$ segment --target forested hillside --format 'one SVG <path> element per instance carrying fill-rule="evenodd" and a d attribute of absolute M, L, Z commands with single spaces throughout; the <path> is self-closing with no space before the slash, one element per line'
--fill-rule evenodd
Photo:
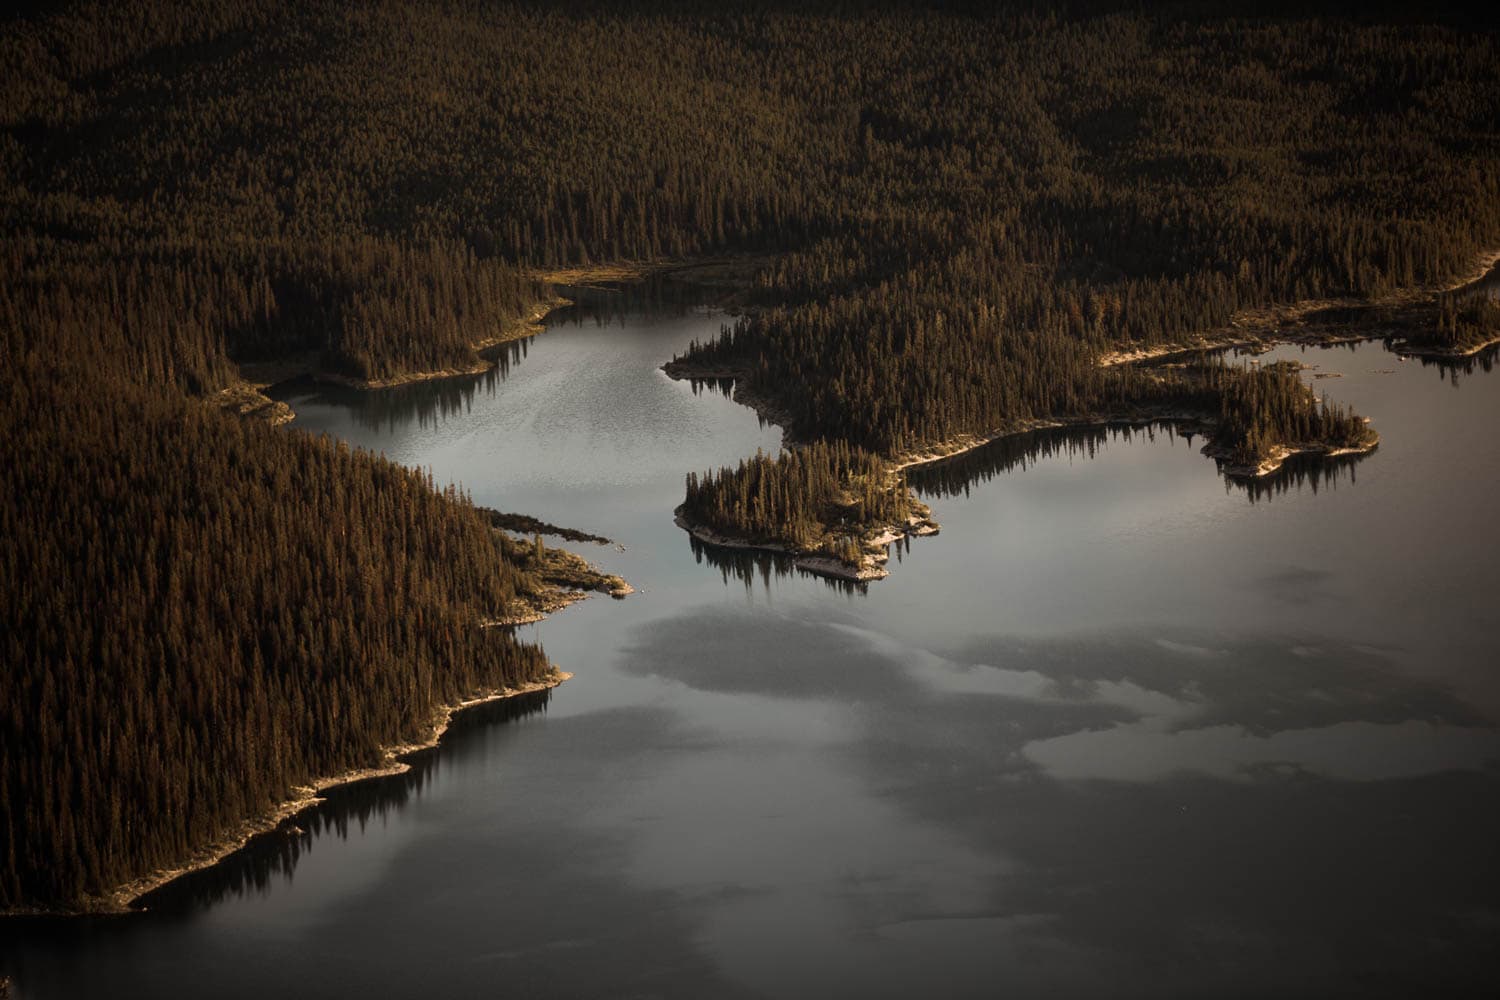
<path fill-rule="evenodd" d="M 155 867 L 169 865 L 289 796 L 294 785 L 379 761 L 381 747 L 420 736 L 437 710 L 474 693 L 543 679 L 552 669 L 542 652 L 480 622 L 527 609 L 543 589 L 538 577 L 515 566 L 526 558 L 465 499 L 436 491 L 428 477 L 363 453 L 228 415 L 170 388 L 214 378 L 218 363 L 171 352 L 203 331 L 162 298 L 160 318 L 75 287 L 35 287 L 11 271 L 0 291 L 0 342 L 8 373 L 0 388 L 0 614 L 4 670 L 0 686 L 0 905 L 79 904 Z"/>
<path fill-rule="evenodd" d="M 1321 295 L 1370 295 L 1453 280 L 1498 241 L 1500 55 L 1490 34 L 1314 16 L 1232 17 L 1223 4 L 1057 16 L 1022 5 L 984 17 L 935 5 L 848 4 L 827 15 L 784 4 L 418 4 L 414 2 L 190 5 L 159 0 L 133 5 L 87 4 L 13 27 L 0 45 L 6 226 L 40 268 L 117 272 L 122 265 L 180 270 L 184 296 L 216 302 L 226 282 L 256 316 L 223 332 L 232 357 L 315 347 L 332 370 L 375 379 L 418 367 L 460 367 L 539 294 L 514 267 L 670 258 L 749 249 L 787 253 L 758 279 L 764 310 L 688 361 L 740 360 L 763 391 L 795 403 L 802 426 L 884 452 L 1067 403 L 1092 356 L 1106 346 L 1162 343 L 1223 324 L 1240 307 Z"/>
<path fill-rule="evenodd" d="M 1240 308 L 1313 296 L 1373 297 L 1452 282 L 1500 240 L 1500 53 L 1491 34 L 1432 24 L 1318 16 L 1315 3 L 1269 18 L 1210 3 L 1114 10 L 1111 5 L 845 3 L 826 11 L 789 3 L 183 2 L 65 3 L 8 19 L 0 36 L 0 288 L 3 629 L 0 904 L 74 902 L 197 846 L 315 772 L 362 760 L 457 694 L 544 671 L 540 652 L 472 626 L 537 586 L 475 511 L 405 470 L 200 405 L 237 381 L 239 362 L 297 357 L 359 383 L 476 366 L 475 347 L 516 333 L 551 292 L 533 277 L 547 266 L 753 253 L 772 258 L 746 293 L 752 307 L 722 338 L 681 358 L 682 370 L 731 370 L 834 458 L 712 486 L 725 499 L 775 493 L 763 520 L 801 530 L 833 500 L 900 506 L 862 491 L 889 460 L 941 441 L 990 434 L 1016 422 L 1156 405 L 1166 390 L 1150 375 L 1098 366 L 1105 350 L 1171 343 L 1222 325 Z M 1272 406 L 1290 387 L 1222 396 L 1224 375 L 1194 383 L 1254 452 L 1302 427 L 1353 433 L 1352 416 Z M 1493 317 L 1447 310 L 1437 338 L 1469 345 Z"/>

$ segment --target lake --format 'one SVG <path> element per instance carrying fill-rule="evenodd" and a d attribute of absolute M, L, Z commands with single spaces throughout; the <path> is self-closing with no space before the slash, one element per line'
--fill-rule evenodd
<path fill-rule="evenodd" d="M 576 677 L 552 692 L 470 713 L 405 777 L 338 789 L 296 826 L 156 895 L 144 916 L 8 923 L 0 957 L 23 998 L 317 995 L 577 997 L 1433 995 L 1500 989 L 1500 658 L 1497 647 L 1500 378 L 1485 360 L 1447 368 L 1400 360 L 1377 343 L 1268 354 L 1304 362 L 1315 388 L 1371 417 L 1383 440 L 1372 456 L 1328 465 L 1304 462 L 1252 490 L 1228 483 L 1192 441 L 1165 428 L 1037 433 L 911 475 L 944 530 L 904 546 L 885 581 L 842 589 L 766 558 L 703 550 L 671 522 L 686 474 L 780 447 L 780 432 L 719 393 L 668 380 L 658 366 L 724 321 L 713 311 L 641 306 L 603 292 L 554 317 L 546 333 L 508 349 L 489 375 L 368 394 L 302 383 L 279 388 L 304 431 L 327 432 L 462 485 L 476 502 L 608 536 L 617 544 L 571 546 L 638 589 L 624 602 L 596 596 L 522 632 Z"/>

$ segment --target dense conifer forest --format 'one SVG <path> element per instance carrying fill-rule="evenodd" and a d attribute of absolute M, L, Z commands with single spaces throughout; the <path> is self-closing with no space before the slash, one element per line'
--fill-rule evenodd
<path fill-rule="evenodd" d="M 683 371 L 730 371 L 820 448 L 689 483 L 688 507 L 758 533 L 799 535 L 857 505 L 872 516 L 900 515 L 905 493 L 870 492 L 886 462 L 936 443 L 988 435 L 1017 423 L 1194 403 L 1221 416 L 1226 446 L 1250 457 L 1300 434 L 1350 440 L 1357 418 L 1318 406 L 1281 374 L 1226 371 L 1186 380 L 1098 364 L 1105 351 L 1176 343 L 1227 325 L 1240 309 L 1311 297 L 1370 298 L 1453 283 L 1500 235 L 1500 53 L 1491 34 L 1368 10 L 1357 21 L 1300 8 L 1269 16 L 1212 3 L 1165 6 L 844 3 L 825 11 L 784 3 L 183 2 L 67 3 L 8 18 L 0 38 L 0 283 L 3 671 L 0 681 L 0 905 L 73 903 L 185 854 L 315 774 L 359 763 L 457 696 L 545 672 L 541 652 L 475 626 L 536 594 L 539 550 L 504 541 L 468 503 L 404 469 L 204 405 L 239 385 L 241 363 L 304 356 L 312 368 L 364 382 L 477 366 L 476 347 L 517 333 L 552 293 L 536 277 L 551 267 L 743 254 L 765 257 L 734 326 L 681 359 Z M 1492 318 L 1453 307 L 1434 335 L 1467 345 Z"/>
<path fill-rule="evenodd" d="M 437 709 L 476 692 L 539 680 L 552 670 L 541 651 L 479 623 L 527 608 L 543 591 L 540 579 L 516 565 L 527 557 L 457 493 L 437 491 L 427 476 L 357 451 L 226 414 L 159 386 L 153 370 L 121 347 L 127 334 L 99 311 L 64 312 L 39 323 L 40 302 L 17 304 L 9 283 L 0 304 L 0 344 L 10 362 L 0 414 L 0 466 L 7 470 L 0 514 L 0 595 L 5 673 L 0 708 L 0 904 L 80 903 L 154 867 L 169 865 L 276 803 L 311 778 L 375 763 L 381 746 L 418 737 Z"/>
<path fill-rule="evenodd" d="M 735 467 L 703 474 L 687 473 L 686 499 L 679 511 L 692 523 L 752 541 L 781 543 L 795 550 L 823 552 L 846 561 L 858 561 L 859 537 L 869 525 L 903 524 L 915 511 L 915 502 L 882 462 L 868 453 L 843 443 L 816 442 L 773 459 L 760 453 Z"/>
<path fill-rule="evenodd" d="M 1422 334 L 1409 339 L 1416 346 L 1460 355 L 1473 352 L 1500 340 L 1500 302 L 1486 296 L 1475 296 L 1464 300 L 1454 296 L 1445 296 L 1439 306 L 1437 320 Z"/>
<path fill-rule="evenodd" d="M 818 440 L 774 458 L 760 455 L 731 467 L 686 476 L 686 500 L 678 511 L 688 523 L 742 541 L 784 548 L 792 552 L 827 555 L 857 565 L 869 539 L 915 520 L 926 523 L 930 511 L 912 496 L 897 465 L 856 446 Z M 1288 451 L 1359 452 L 1372 448 L 1379 438 L 1353 410 L 1316 397 L 1297 374 L 1300 366 L 1284 363 L 1257 368 L 1202 358 L 1143 373 L 1115 373 L 1118 383 L 1112 395 L 1100 396 L 1082 417 L 1068 423 L 1179 424 L 1206 432 L 1206 450 L 1238 475 L 1250 475 L 1265 462 L 1278 464 Z"/>

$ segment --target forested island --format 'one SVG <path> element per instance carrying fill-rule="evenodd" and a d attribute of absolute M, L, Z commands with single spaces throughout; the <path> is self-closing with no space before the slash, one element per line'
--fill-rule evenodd
<path fill-rule="evenodd" d="M 72 3 L 10 18 L 0 42 L 3 244 L 0 248 L 0 466 L 7 470 L 0 515 L 0 908 L 74 910 L 115 904 L 122 887 L 210 852 L 320 778 L 384 764 L 387 748 L 421 742 L 450 705 L 557 679 L 543 651 L 487 624 L 525 620 L 580 586 L 622 588 L 532 540 L 510 539 L 463 495 L 391 462 L 302 434 L 256 387 L 295 371 L 372 387 L 484 368 L 484 347 L 527 333 L 557 297 L 546 275 L 632 273 L 709 258 L 753 263 L 726 269 L 741 316 L 671 366 L 679 377 L 729 376 L 801 446 L 687 479 L 683 519 L 726 540 L 782 546 L 861 573 L 885 536 L 934 528 L 902 482 L 902 465 L 1023 428 L 1109 419 L 1207 421 L 1226 468 L 1259 471 L 1290 450 L 1363 451 L 1375 440 L 1361 418 L 1313 398 L 1294 373 L 1196 359 L 1176 368 L 1107 361 L 1243 339 L 1245 318 L 1302 303 L 1427 309 L 1428 326 L 1402 329 L 1414 348 L 1464 352 L 1494 340 L 1494 306 L 1438 294 L 1474 277 L 1500 244 L 1500 56 L 1492 35 L 1373 7 L 1354 20 L 1303 7 L 1273 16 L 1223 5 L 848 3 L 823 14 L 785 3 L 463 4 L 150 0 L 133 4 Z"/>

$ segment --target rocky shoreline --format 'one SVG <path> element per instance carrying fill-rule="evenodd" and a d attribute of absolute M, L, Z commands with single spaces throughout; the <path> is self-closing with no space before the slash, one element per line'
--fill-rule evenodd
<path fill-rule="evenodd" d="M 779 542 L 753 540 L 727 535 L 689 520 L 680 506 L 674 513 L 674 522 L 702 543 L 722 548 L 765 551 L 790 556 L 796 566 L 816 575 L 858 583 L 863 583 L 884 578 L 890 574 L 885 565 L 889 558 L 888 546 L 904 537 L 922 537 L 937 534 L 941 526 L 929 518 L 913 516 L 906 523 L 885 526 L 861 541 L 862 555 L 857 565 L 817 551 L 804 551 Z"/>
<path fill-rule="evenodd" d="M 1374 440 L 1363 446 L 1331 446 L 1314 442 L 1294 445 L 1278 445 L 1270 455 L 1254 466 L 1235 462 L 1226 451 L 1211 444 L 1203 446 L 1202 453 L 1215 459 L 1219 464 L 1219 470 L 1228 477 L 1243 479 L 1256 479 L 1271 475 L 1279 471 L 1288 459 L 1303 455 L 1327 458 L 1368 454 L 1377 449 L 1378 437 Z"/>

